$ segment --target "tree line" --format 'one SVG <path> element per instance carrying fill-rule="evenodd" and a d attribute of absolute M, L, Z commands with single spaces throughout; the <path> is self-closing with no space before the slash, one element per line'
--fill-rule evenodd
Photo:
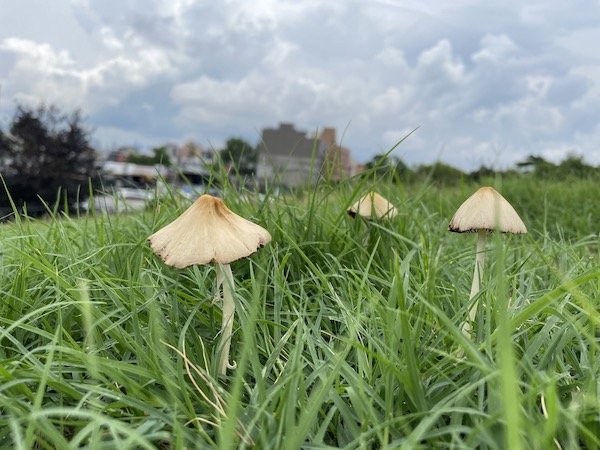
<path fill-rule="evenodd" d="M 413 168 L 408 167 L 400 158 L 386 154 L 377 154 L 366 165 L 366 173 L 373 173 L 380 177 L 386 177 L 393 182 L 414 182 L 427 180 L 440 184 L 452 184 L 467 181 L 481 182 L 482 180 L 500 175 L 505 178 L 516 176 L 532 176 L 540 179 L 557 180 L 566 180 L 575 178 L 584 179 L 600 179 L 600 167 L 591 165 L 585 162 L 582 155 L 570 153 L 560 163 L 554 163 L 536 155 L 529 155 L 522 161 L 516 163 L 514 167 L 502 170 L 482 165 L 476 170 L 469 172 L 464 171 L 442 162 L 437 162 L 430 164 L 419 165 Z"/>
<path fill-rule="evenodd" d="M 553 163 L 540 156 L 532 155 L 527 156 L 523 161 L 517 162 L 513 168 L 501 170 L 483 165 L 473 171 L 467 172 L 440 161 L 430 164 L 422 164 L 411 168 L 398 157 L 387 154 L 377 154 L 365 164 L 365 174 L 388 178 L 393 182 L 416 182 L 426 180 L 430 180 L 437 183 L 450 184 L 466 180 L 479 181 L 483 179 L 499 175 L 506 176 L 516 176 L 528 174 L 543 179 L 565 180 L 571 178 L 600 178 L 600 168 L 586 163 L 582 155 L 574 154 L 568 154 L 560 163 Z M 217 152 L 219 157 L 214 164 L 224 166 L 231 172 L 245 176 L 251 176 L 255 175 L 259 152 L 258 145 L 254 146 L 242 138 L 236 137 L 227 140 L 224 147 Z M 171 164 L 169 157 L 165 153 L 165 147 L 158 147 L 153 150 L 153 156 L 133 154 L 128 157 L 129 162 L 152 165 L 160 163 L 167 166 Z"/>
<path fill-rule="evenodd" d="M 37 108 L 18 106 L 15 113 L 6 130 L 0 128 L 0 172 L 4 186 L 0 188 L 0 215 L 4 216 L 10 214 L 14 208 L 27 209 L 27 213 L 35 215 L 57 206 L 71 208 L 87 197 L 92 188 L 91 181 L 97 178 L 95 166 L 97 155 L 90 142 L 91 131 L 84 125 L 80 111 L 65 115 L 53 106 L 42 105 Z M 499 174 L 503 176 L 521 176 L 525 174 L 543 179 L 565 180 L 571 178 L 589 178 L 600 179 L 600 168 L 586 163 L 581 155 L 570 154 L 559 163 L 553 163 L 537 155 L 531 155 L 519 162 L 511 169 L 500 171 L 484 166 L 473 172 L 466 172 L 442 162 L 410 167 L 400 159 L 390 154 L 378 154 L 365 164 L 364 176 L 372 176 L 392 182 L 410 183 L 424 180 L 444 184 L 450 184 L 468 180 L 479 181 Z M 255 176 L 259 148 L 240 138 L 235 137 L 227 140 L 225 146 L 217 152 L 219 156 L 214 164 L 227 168 L 229 172 L 246 177 Z M 127 158 L 132 163 L 153 165 L 159 163 L 169 166 L 171 162 L 166 147 L 155 147 L 152 155 L 132 154 Z"/>
<path fill-rule="evenodd" d="M 513 168 L 501 170 L 483 165 L 473 171 L 467 172 L 440 161 L 430 164 L 422 164 L 411 168 L 398 157 L 387 154 L 378 154 L 366 163 L 364 172 L 365 176 L 376 176 L 380 178 L 386 178 L 393 182 L 401 182 L 408 183 L 429 180 L 434 183 L 451 184 L 469 180 L 478 182 L 484 179 L 500 175 L 505 177 L 527 175 L 542 179 L 565 180 L 571 178 L 589 178 L 600 179 L 600 167 L 591 165 L 585 162 L 583 156 L 573 153 L 567 155 L 560 163 L 553 163 L 540 156 L 532 155 L 527 156 L 523 161 L 517 162 Z M 246 175 L 254 175 L 258 158 L 258 145 L 254 146 L 241 138 L 230 138 L 219 152 L 218 164 L 223 164 L 231 168 L 237 174 Z"/>

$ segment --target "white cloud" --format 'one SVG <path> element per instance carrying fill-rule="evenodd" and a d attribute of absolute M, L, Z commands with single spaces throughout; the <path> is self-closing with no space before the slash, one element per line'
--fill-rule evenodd
<path fill-rule="evenodd" d="M 53 103 L 65 108 L 73 109 L 83 107 L 91 114 L 104 107 L 118 105 L 123 95 L 133 89 L 145 88 L 155 78 L 171 75 L 175 72 L 166 53 L 156 48 L 142 49 L 135 57 L 117 56 L 104 60 L 93 66 L 79 67 L 67 50 L 56 50 L 46 43 L 38 43 L 28 40 L 16 38 L 7 38 L 0 42 L 0 53 L 12 54 L 16 60 L 4 80 L 5 88 L 17 101 L 29 104 L 43 102 Z"/>
<path fill-rule="evenodd" d="M 0 20 L 0 80 L 3 98 L 33 102 L 43 99 L 67 108 L 82 107 L 105 141 L 131 138 L 141 141 L 179 136 L 218 143 L 235 134 L 256 142 L 261 129 L 287 120 L 308 131 L 328 125 L 346 128 L 345 143 L 362 161 L 392 146 L 406 130 L 422 127 L 397 149 L 408 163 L 431 162 L 440 155 L 448 162 L 470 170 L 481 164 L 509 164 L 531 153 L 559 154 L 567 149 L 583 152 L 589 160 L 600 161 L 597 111 L 600 104 L 600 61 L 590 40 L 600 35 L 600 8 L 571 7 L 543 0 L 523 5 L 519 2 L 438 1 L 430 5 L 414 1 L 358 1 L 344 2 L 260 0 L 256 2 L 230 0 L 216 4 L 189 0 L 106 0 L 102 2 L 70 1 L 72 20 L 78 22 L 87 39 L 53 41 L 49 32 L 44 40 L 15 32 L 4 36 Z M 29 0 L 12 5 L 15 17 L 33 22 L 23 29 L 43 28 L 44 22 L 33 15 L 16 14 Z"/>
<path fill-rule="evenodd" d="M 460 83 L 464 78 L 464 66 L 460 60 L 453 55 L 450 42 L 446 38 L 436 43 L 433 47 L 426 49 L 418 56 L 417 67 L 423 77 L 449 79 L 450 81 Z"/>
<path fill-rule="evenodd" d="M 503 34 L 499 35 L 493 35 L 487 34 L 481 39 L 480 48 L 472 57 L 473 61 L 476 63 L 481 62 L 485 60 L 489 60 L 496 64 L 499 63 L 518 52 L 519 48 L 509 37 Z"/>
<path fill-rule="evenodd" d="M 383 48 L 380 52 L 375 55 L 375 60 L 386 66 L 398 68 L 402 70 L 407 70 L 407 64 L 406 59 L 404 53 L 401 49 L 391 46 Z"/>
<path fill-rule="evenodd" d="M 116 36 L 113 29 L 104 25 L 100 30 L 101 42 L 108 48 L 112 50 L 119 51 L 124 49 L 124 45 L 122 41 Z"/>

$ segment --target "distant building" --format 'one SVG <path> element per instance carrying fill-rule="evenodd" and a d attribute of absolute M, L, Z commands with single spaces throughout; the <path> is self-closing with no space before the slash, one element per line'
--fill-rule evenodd
<path fill-rule="evenodd" d="M 278 128 L 263 129 L 261 142 L 259 148 L 258 161 L 256 175 L 260 183 L 268 182 L 289 187 L 304 185 L 319 177 L 332 181 L 340 181 L 356 174 L 363 170 L 364 166 L 353 160 L 349 149 L 338 144 L 336 137 L 336 129 L 331 127 L 325 127 L 321 133 L 312 137 L 301 131 L 295 129 L 291 123 L 281 123 Z"/>
<path fill-rule="evenodd" d="M 366 165 L 357 161 L 353 160 L 352 162 L 351 169 L 351 175 L 353 176 L 365 171 L 366 167 Z"/>
<path fill-rule="evenodd" d="M 324 178 L 331 181 L 339 181 L 353 175 L 353 163 L 349 149 L 341 146 L 337 144 L 335 128 L 325 127 L 321 134 L 320 139 L 322 149 L 323 171 L 322 173 Z"/>
<path fill-rule="evenodd" d="M 106 160 L 100 164 L 100 174 L 103 180 L 109 185 L 142 188 L 150 185 L 154 185 L 158 179 L 164 179 L 168 177 L 169 173 L 169 169 L 162 165 L 143 165 L 125 162 L 120 160 Z"/>
<path fill-rule="evenodd" d="M 138 150 L 132 147 L 128 147 L 124 146 L 119 148 L 116 150 L 110 152 L 107 156 L 106 160 L 108 161 L 127 162 L 128 158 L 132 155 L 138 153 Z"/>
<path fill-rule="evenodd" d="M 211 167 L 214 163 L 216 159 L 216 153 L 212 150 L 207 150 L 193 141 L 189 141 L 181 146 L 173 149 L 172 157 L 173 169 L 177 174 L 182 175 L 184 179 L 192 184 L 200 185 L 205 184 L 210 177 Z"/>
<path fill-rule="evenodd" d="M 306 133 L 295 129 L 291 123 L 281 123 L 277 129 L 269 128 L 263 129 L 261 141 L 258 148 L 258 160 L 256 174 L 259 183 L 273 183 L 293 187 L 304 185 L 315 179 L 321 167 L 321 145 L 318 138 L 309 138 Z"/>
<path fill-rule="evenodd" d="M 172 151 L 172 159 L 175 165 L 184 165 L 188 163 L 196 162 L 196 163 L 200 162 L 204 165 L 209 165 L 214 163 L 217 154 L 212 150 L 206 150 L 199 144 L 191 140 L 178 147 L 174 147 Z"/>

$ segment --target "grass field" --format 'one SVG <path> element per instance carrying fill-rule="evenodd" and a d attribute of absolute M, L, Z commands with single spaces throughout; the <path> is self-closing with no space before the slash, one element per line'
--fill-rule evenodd
<path fill-rule="evenodd" d="M 20 219 L 0 227 L 2 262 L 0 266 L 0 447 L 20 449 L 88 448 L 115 449 L 251 448 L 262 449 L 335 448 L 358 449 L 400 448 L 505 449 L 600 448 L 599 343 L 600 257 L 599 253 L 600 185 L 593 181 L 543 182 L 524 177 L 492 183 L 513 205 L 529 229 L 527 236 L 493 235 L 489 241 L 478 315 L 471 340 L 460 332 L 467 315 L 475 249 L 475 235 L 449 233 L 446 227 L 455 210 L 479 186 L 466 184 L 445 188 L 430 185 L 376 186 L 364 180 L 319 187 L 296 195 L 258 197 L 226 187 L 222 195 L 230 209 L 270 230 L 273 241 L 250 258 L 231 264 L 237 285 L 232 357 L 238 364 L 224 379 L 217 376 L 221 308 L 215 303 L 215 268 L 209 265 L 178 270 L 166 266 L 150 250 L 146 238 L 181 213 L 191 202 L 172 195 L 142 212 L 110 216 L 99 214 L 65 217 L 58 213 L 41 220 Z M 344 210 L 361 195 L 374 188 L 394 203 L 401 213 L 391 221 L 370 224 L 347 216 Z"/>

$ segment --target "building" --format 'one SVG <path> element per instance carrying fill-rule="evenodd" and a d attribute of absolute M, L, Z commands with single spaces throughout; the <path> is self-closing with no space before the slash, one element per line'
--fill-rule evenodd
<path fill-rule="evenodd" d="M 295 129 L 291 123 L 281 123 L 277 129 L 269 128 L 263 129 L 261 141 L 258 147 L 258 159 L 256 171 L 257 178 L 260 184 L 270 183 L 292 187 L 305 185 L 316 179 L 322 164 L 321 145 L 318 138 L 311 138 L 304 132 Z"/>
<path fill-rule="evenodd" d="M 175 147 L 172 154 L 173 170 L 177 175 L 193 185 L 200 185 L 207 184 L 210 178 L 211 166 L 216 162 L 216 153 L 212 150 L 207 150 L 193 141 L 189 141 L 179 147 Z"/>
<path fill-rule="evenodd" d="M 98 162 L 98 170 L 104 182 L 109 185 L 142 187 L 155 185 L 158 179 L 165 180 L 177 186 L 206 186 L 211 178 L 212 165 L 216 163 L 217 155 L 213 150 L 207 150 L 191 140 L 180 146 L 173 144 L 166 144 L 154 149 L 154 156 L 150 156 L 147 152 L 143 153 L 134 148 L 123 147 L 109 154 L 106 160 Z M 163 153 L 165 157 L 165 165 L 161 164 Z"/>
<path fill-rule="evenodd" d="M 353 160 L 349 149 L 338 144 L 336 136 L 336 129 L 332 127 L 325 127 L 321 133 L 310 137 L 304 132 L 295 129 L 291 123 L 280 123 L 278 128 L 263 129 L 261 142 L 258 148 L 258 159 L 256 175 L 260 184 L 268 183 L 290 187 L 305 185 L 319 178 L 331 181 L 339 181 L 355 175 L 364 169 L 362 165 Z"/>
<path fill-rule="evenodd" d="M 321 133 L 320 138 L 323 166 L 322 175 L 326 180 L 333 181 L 340 181 L 353 175 L 353 169 L 354 165 L 351 157 L 350 150 L 337 144 L 336 133 L 335 128 L 327 127 Z"/>

